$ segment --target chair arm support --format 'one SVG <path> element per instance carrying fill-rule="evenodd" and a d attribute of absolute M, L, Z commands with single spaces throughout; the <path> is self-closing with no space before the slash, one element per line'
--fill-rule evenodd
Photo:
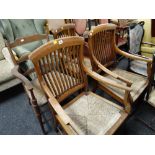
<path fill-rule="evenodd" d="M 66 125 L 69 124 L 70 120 L 69 116 L 65 113 L 63 109 L 60 105 L 59 103 L 55 98 L 47 86 L 44 82 L 41 82 L 41 86 L 42 86 L 49 99 L 48 100 L 50 104 L 55 111 L 63 121 Z"/>
<path fill-rule="evenodd" d="M 17 62 L 20 63 L 25 61 L 28 60 L 28 57 L 30 53 L 28 53 L 24 55 L 19 58 Z"/>
<path fill-rule="evenodd" d="M 74 133 L 81 134 L 81 131 L 80 130 L 76 125 L 71 119 L 65 112 L 56 99 L 52 96 L 50 96 L 50 98 L 48 100 L 50 104 L 54 110 L 66 126 L 69 130 L 72 130 L 69 132 L 73 132 L 74 130 Z"/>
<path fill-rule="evenodd" d="M 32 90 L 33 88 L 33 87 L 30 81 L 24 76 L 19 72 L 19 67 L 17 64 L 11 71 L 14 76 L 18 78 L 24 83 L 28 90 Z"/>
<path fill-rule="evenodd" d="M 50 98 L 48 100 L 50 104 L 54 110 L 59 116 L 66 125 L 69 124 L 70 120 L 69 116 L 65 113 L 63 109 L 55 98 L 50 96 Z"/>
<path fill-rule="evenodd" d="M 49 99 L 48 100 L 50 104 L 54 110 L 66 126 L 70 132 L 74 132 L 73 131 L 75 132 L 73 133 L 82 134 L 80 130 L 77 126 L 65 112 L 59 103 L 50 91 L 46 84 L 43 82 L 41 82 L 41 86 L 42 86 Z"/>
<path fill-rule="evenodd" d="M 114 81 L 102 76 L 97 73 L 93 71 L 92 71 L 86 67 L 85 67 L 84 63 L 83 66 L 86 73 L 94 79 L 99 82 L 101 82 L 107 85 L 110 85 L 116 87 L 120 89 L 123 89 L 127 91 L 131 91 L 132 90 L 131 87 L 129 87 L 121 85 Z"/>
<path fill-rule="evenodd" d="M 132 84 L 132 82 L 120 76 L 115 73 L 114 73 L 104 66 L 98 61 L 94 55 L 93 56 L 92 55 L 93 59 L 97 65 L 101 70 L 115 78 L 124 82 L 128 84 L 128 86 L 131 86 Z"/>
<path fill-rule="evenodd" d="M 119 48 L 115 46 L 115 51 L 119 54 L 125 56 L 125 57 L 130 59 L 143 61 L 148 63 L 152 63 L 152 59 L 138 55 L 130 54 L 119 49 Z"/>

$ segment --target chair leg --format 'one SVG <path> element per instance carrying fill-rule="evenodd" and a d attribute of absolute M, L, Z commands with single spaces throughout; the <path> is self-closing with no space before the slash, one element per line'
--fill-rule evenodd
<path fill-rule="evenodd" d="M 98 84 L 99 83 L 95 82 L 93 84 L 93 90 L 91 91 L 96 92 L 98 88 Z"/>
<path fill-rule="evenodd" d="M 39 121 L 39 123 L 41 127 L 43 134 L 47 134 L 47 132 L 45 130 L 44 126 L 41 115 L 40 114 L 36 114 Z"/>
<path fill-rule="evenodd" d="M 37 106 L 37 101 L 35 100 L 33 100 L 32 103 L 33 108 L 35 113 L 38 120 L 43 133 L 43 134 L 47 134 L 47 132 L 45 130 L 42 118 L 40 109 L 38 105 Z"/>
<path fill-rule="evenodd" d="M 58 122 L 55 116 L 55 114 L 53 109 L 48 103 L 48 107 L 50 108 L 51 113 L 53 117 L 53 123 L 54 129 L 56 132 L 57 134 L 59 132 L 57 128 L 58 126 Z"/>
<path fill-rule="evenodd" d="M 31 101 L 29 97 L 28 98 L 29 105 L 31 105 Z"/>
<path fill-rule="evenodd" d="M 43 134 L 47 134 L 47 132 L 45 130 L 42 118 L 40 109 L 37 103 L 36 97 L 35 96 L 33 92 L 33 89 L 31 89 L 30 92 L 32 98 L 31 103 L 35 113 L 37 117 L 40 124 L 40 126 L 42 130 Z"/>

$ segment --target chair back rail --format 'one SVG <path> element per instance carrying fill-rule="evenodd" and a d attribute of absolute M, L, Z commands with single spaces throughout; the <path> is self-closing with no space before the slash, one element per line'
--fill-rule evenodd
<path fill-rule="evenodd" d="M 35 50 L 29 57 L 32 61 L 34 65 L 36 73 L 37 73 L 39 81 L 42 86 L 43 82 L 49 89 L 55 98 L 60 102 L 66 98 L 73 93 L 85 87 L 86 87 L 86 78 L 82 66 L 80 53 L 82 52 L 83 48 L 84 41 L 82 37 L 78 37 L 74 36 L 75 37 L 61 38 L 60 38 L 50 42 Z"/>
<path fill-rule="evenodd" d="M 27 43 L 34 42 L 36 41 L 45 39 L 49 41 L 49 38 L 47 34 L 35 34 L 35 35 L 23 37 L 21 38 L 17 38 L 14 42 L 10 43 L 9 42 L 9 47 L 12 48 L 23 45 Z"/>
<path fill-rule="evenodd" d="M 105 25 L 100 25 L 95 27 L 91 32 L 90 30 L 88 42 L 89 43 L 90 53 L 91 57 L 94 56 L 95 56 L 98 61 L 103 65 L 110 64 L 116 60 L 116 55 L 114 50 L 115 42 L 115 32 L 116 26 L 113 24 L 103 24 Z M 98 69 L 94 62 L 93 61 L 92 57 L 91 59 L 93 68 L 93 70 L 97 70 Z"/>
<path fill-rule="evenodd" d="M 76 35 L 75 30 L 75 24 L 71 23 L 72 24 L 66 24 L 57 29 L 58 30 L 53 31 L 54 38 L 56 39 L 64 37 L 73 36 L 75 36 Z"/>

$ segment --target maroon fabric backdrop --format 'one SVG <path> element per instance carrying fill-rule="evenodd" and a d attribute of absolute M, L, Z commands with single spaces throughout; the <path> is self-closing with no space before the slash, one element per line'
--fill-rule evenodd
<path fill-rule="evenodd" d="M 152 19 L 151 22 L 151 31 L 152 37 L 155 37 L 155 19 Z"/>

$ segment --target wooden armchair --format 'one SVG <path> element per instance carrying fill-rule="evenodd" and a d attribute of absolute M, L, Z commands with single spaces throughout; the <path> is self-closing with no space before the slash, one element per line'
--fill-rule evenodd
<path fill-rule="evenodd" d="M 87 84 L 88 86 L 87 78 L 85 73 L 89 73 L 89 75 L 96 80 L 104 84 L 110 84 L 118 88 L 121 88 L 125 90 L 130 91 L 130 87 L 120 85 L 108 79 L 103 77 L 96 73 L 90 70 L 83 65 L 83 47 L 84 41 L 82 37 L 73 36 L 75 37 L 69 37 L 57 39 L 48 43 L 40 48 L 36 49 L 28 58 L 32 61 L 40 83 L 42 87 L 48 98 L 48 100 L 55 113 L 55 117 L 58 123 L 62 128 L 66 134 L 113 134 L 116 130 L 122 123 L 128 115 L 123 108 L 108 100 L 98 95 L 91 92 L 87 92 Z M 79 89 L 81 93 L 79 94 L 73 99 L 63 106 L 62 107 L 62 102 L 69 98 L 72 94 L 76 95 L 76 92 L 79 92 Z"/>
<path fill-rule="evenodd" d="M 124 92 L 124 90 L 119 90 L 110 86 L 101 84 L 102 83 L 98 83 L 99 88 L 100 88 L 106 92 L 111 95 L 118 101 L 122 103 L 127 104 L 125 103 L 131 104 L 136 101 L 139 96 L 140 96 L 147 86 L 148 84 L 148 79 L 150 75 L 152 60 L 148 58 L 143 58 L 142 56 L 130 54 L 123 51 L 119 49 L 116 45 L 115 41 L 115 37 L 116 25 L 112 24 L 107 24 L 105 25 L 100 25 L 96 27 L 91 31 L 90 32 L 88 42 L 90 51 L 91 59 L 92 69 L 96 72 L 100 73 L 101 71 L 104 73 L 103 76 L 108 78 L 122 85 L 126 85 L 132 89 L 132 91 L 130 92 Z M 129 59 L 143 61 L 147 63 L 147 68 L 148 78 L 145 77 L 140 75 L 136 74 L 123 70 L 114 67 L 116 63 L 116 54 L 120 54 Z M 127 110 L 130 111 L 130 109 Z M 114 68 L 109 68 L 112 67 Z"/>
<path fill-rule="evenodd" d="M 35 71 L 34 70 L 33 65 L 29 59 L 28 61 L 28 57 L 31 52 L 28 53 L 20 57 L 15 57 L 12 51 L 17 47 L 19 46 L 23 46 L 30 43 L 35 42 L 39 40 L 44 40 L 48 41 L 48 35 L 42 34 L 44 35 L 39 35 L 39 34 L 37 35 L 29 36 L 21 38 L 16 39 L 15 42 L 9 43 L 8 41 L 7 45 L 9 50 L 9 54 L 11 55 L 11 59 L 14 64 L 14 68 L 12 70 L 13 75 L 17 77 L 17 78 L 21 80 L 27 95 L 29 100 L 29 102 L 33 109 L 37 118 L 38 119 L 42 130 L 44 134 L 46 133 L 44 125 L 46 122 L 43 118 L 43 112 L 41 111 L 41 107 L 48 103 L 47 100 L 46 96 L 42 90 L 38 82 Z M 31 68 L 30 65 L 27 69 L 23 68 L 23 63 L 26 64 L 28 63 L 31 64 Z"/>
<path fill-rule="evenodd" d="M 75 19 L 74 21 L 74 25 L 73 23 L 69 24 L 65 24 L 55 30 L 53 30 L 51 31 L 55 39 L 62 38 L 62 37 L 77 36 L 75 35 L 83 36 L 85 39 L 86 32 L 85 34 L 86 30 L 85 32 L 86 28 L 86 19 Z M 84 57 L 85 55 L 84 60 L 86 66 L 87 64 L 87 67 L 91 68 L 91 64 L 89 56 L 88 48 L 88 44 L 85 40 L 84 47 Z M 88 37 L 88 32 L 87 35 Z"/>
<path fill-rule="evenodd" d="M 75 30 L 75 24 L 71 23 L 67 24 L 65 24 L 58 28 L 59 29 L 53 30 L 51 31 L 54 37 L 54 39 L 65 37 L 71 36 L 75 36 L 76 35 Z"/>

